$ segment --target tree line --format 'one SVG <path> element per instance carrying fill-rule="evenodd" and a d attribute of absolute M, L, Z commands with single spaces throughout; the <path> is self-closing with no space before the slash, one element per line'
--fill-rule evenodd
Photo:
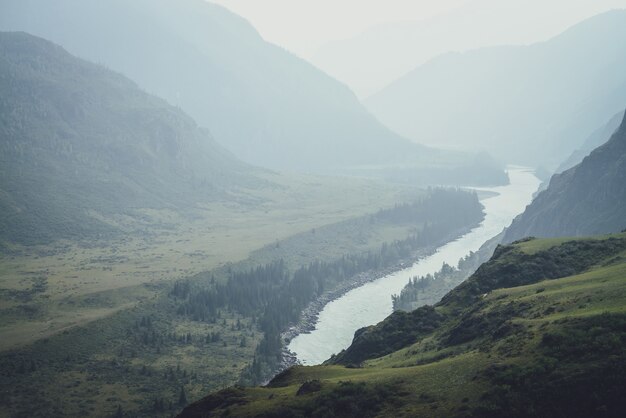
<path fill-rule="evenodd" d="M 242 382 L 256 384 L 272 376 L 280 365 L 282 346 L 281 333 L 300 319 L 300 315 L 309 303 L 326 291 L 333 289 L 346 280 L 364 272 L 380 270 L 414 257 L 416 251 L 439 242 L 459 229 L 479 222 L 482 218 L 482 208 L 475 193 L 458 190 L 432 189 L 423 198 L 411 203 L 380 211 L 372 216 L 373 221 L 399 223 L 410 222 L 416 226 L 414 233 L 404 239 L 382 244 L 376 249 L 357 254 L 343 255 L 332 261 L 317 260 L 290 272 L 284 260 L 280 259 L 244 271 L 230 271 L 226 281 L 218 281 L 211 275 L 200 281 L 181 280 L 173 285 L 170 295 L 178 303 L 177 314 L 199 321 L 216 322 L 224 309 L 252 318 L 264 336 L 256 349 L 255 358 L 242 377 Z"/>

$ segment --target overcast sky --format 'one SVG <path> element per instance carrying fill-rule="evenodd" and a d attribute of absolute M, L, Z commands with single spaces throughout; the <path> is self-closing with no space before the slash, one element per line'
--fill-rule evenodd
<path fill-rule="evenodd" d="M 318 48 L 329 41 L 352 37 L 367 29 L 380 24 L 405 20 L 421 20 L 449 12 L 466 8 L 483 8 L 496 7 L 504 9 L 507 3 L 518 3 L 512 7 L 517 8 L 520 2 L 516 0 L 211 0 L 224 6 L 249 20 L 259 31 L 265 39 L 280 45 L 305 58 L 311 58 Z M 526 6 L 519 18 L 530 18 L 528 33 L 529 41 L 533 41 L 536 36 L 547 32 L 546 14 L 548 16 L 554 31 L 559 31 L 574 23 L 573 20 L 581 19 L 611 8 L 626 7 L 626 0 L 527 0 L 522 3 Z"/>
<path fill-rule="evenodd" d="M 347 84 L 360 98 L 366 98 L 421 64 L 440 54 L 451 51 L 460 51 L 504 44 L 528 44 L 546 40 L 587 18 L 611 9 L 626 8 L 626 0 L 211 0 L 248 19 L 266 40 L 281 46 L 312 63 L 335 78 Z"/>
<path fill-rule="evenodd" d="M 308 59 L 321 46 L 327 42 L 351 37 L 373 26 L 385 23 L 406 20 L 421 20 L 452 10 L 469 0 L 211 0 L 211 2 L 220 4 L 250 21 L 262 35 L 267 40 L 280 45 Z"/>

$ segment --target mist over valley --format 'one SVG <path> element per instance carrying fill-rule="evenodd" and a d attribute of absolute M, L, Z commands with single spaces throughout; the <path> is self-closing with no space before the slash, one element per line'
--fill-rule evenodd
<path fill-rule="evenodd" d="M 619 417 L 626 406 L 626 119 L 626 2 L 615 0 L 560 2 L 478 0 L 433 2 L 320 2 L 295 6 L 284 1 L 196 0 L 0 0 L 0 417 L 428 417 Z"/>

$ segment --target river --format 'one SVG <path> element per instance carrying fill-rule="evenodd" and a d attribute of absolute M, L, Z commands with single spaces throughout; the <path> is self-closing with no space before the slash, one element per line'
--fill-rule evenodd
<path fill-rule="evenodd" d="M 462 237 L 439 248 L 432 255 L 419 260 L 410 267 L 388 275 L 350 291 L 341 297 L 327 304 L 320 313 L 315 330 L 308 334 L 300 334 L 292 340 L 288 347 L 297 357 L 302 364 L 310 365 L 320 364 L 334 354 L 350 345 L 355 331 L 360 328 L 378 323 L 392 313 L 392 304 L 391 295 L 399 293 L 411 277 L 435 273 L 440 270 L 444 262 L 454 265 L 471 251 L 477 251 L 483 243 L 500 233 L 531 202 L 533 194 L 541 183 L 532 170 L 520 167 L 508 167 L 510 185 L 491 188 L 478 188 L 477 190 L 491 191 L 498 194 L 482 200 L 485 210 L 485 218 L 481 224 Z"/>

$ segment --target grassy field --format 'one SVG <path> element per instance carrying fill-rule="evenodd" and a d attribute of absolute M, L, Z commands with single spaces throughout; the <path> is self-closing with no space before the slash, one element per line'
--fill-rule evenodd
<path fill-rule="evenodd" d="M 214 324 L 202 324 L 176 319 L 166 299 L 160 298 L 152 305 L 142 305 L 92 322 L 85 326 L 72 328 L 50 338 L 41 340 L 20 350 L 5 353 L 0 359 L 3 372 L 0 395 L 0 416 L 113 416 L 119 404 L 134 415 L 149 416 L 168 416 L 180 409 L 179 398 L 182 387 L 190 400 L 202 395 L 209 388 L 218 388 L 233 382 L 252 356 L 260 337 L 250 320 L 224 311 L 221 320 Z M 219 333 L 219 340 L 213 341 L 206 338 L 213 333 Z"/>
<path fill-rule="evenodd" d="M 268 173 L 266 178 L 276 186 L 270 190 L 265 189 L 256 196 L 227 203 L 217 203 L 196 209 L 191 216 L 169 211 L 145 210 L 145 231 L 134 231 L 118 241 L 82 242 L 63 242 L 32 248 L 13 248 L 11 252 L 0 256 L 0 351 L 18 347 L 59 332 L 106 316 L 156 296 L 160 283 L 179 279 L 247 258 L 260 248 L 273 245 L 294 235 L 369 213 L 415 197 L 418 191 L 369 181 L 293 175 L 287 176 Z M 365 245 L 371 240 L 403 238 L 407 231 L 401 229 L 382 231 L 380 235 L 365 238 Z M 326 248 L 339 253 L 351 245 L 346 243 L 344 248 L 325 243 Z M 124 227 L 125 218 L 120 217 L 106 220 Z"/>
<path fill-rule="evenodd" d="M 485 276 L 494 271 L 511 271 L 509 266 L 517 264 L 529 266 L 525 285 L 503 288 L 494 281 L 490 290 L 462 309 L 457 306 L 464 297 L 445 299 L 436 309 L 445 316 L 450 311 L 456 312 L 411 344 L 382 357 L 369 359 L 355 367 L 332 365 L 293 368 L 280 375 L 266 388 L 242 389 L 235 388 L 212 395 L 186 409 L 183 417 L 195 417 L 212 410 L 212 416 L 262 416 L 266 417 L 327 416 L 395 416 L 464 417 L 528 416 L 530 410 L 537 416 L 592 416 L 618 416 L 624 398 L 619 393 L 625 382 L 622 372 L 626 359 L 622 343 L 626 321 L 626 233 L 592 239 L 564 240 L 536 240 L 520 243 L 496 256 L 491 265 L 469 281 L 498 279 Z M 576 274 L 553 277 L 549 265 L 550 255 L 568 253 L 573 257 L 586 254 L 591 265 Z M 386 322 L 420 315 L 400 313 Z M 467 293 L 471 283 L 452 292 Z M 545 265 L 548 270 L 532 270 L 531 265 Z M 369 332 L 389 332 L 378 326 Z"/>
<path fill-rule="evenodd" d="M 217 280 L 224 280 L 231 269 L 243 270 L 281 258 L 293 269 L 317 259 L 332 260 L 344 254 L 355 254 L 380 248 L 381 243 L 405 238 L 420 226 L 411 223 L 371 222 L 371 214 L 379 209 L 422 196 L 422 191 L 356 180 L 338 180 L 330 178 L 294 177 L 274 190 L 275 195 L 258 196 L 264 203 L 250 207 L 246 204 L 205 208 L 207 214 L 192 220 L 175 218 L 171 213 L 149 213 L 155 219 L 161 215 L 171 229 L 141 237 L 133 236 L 116 243 L 62 243 L 34 249 L 18 249 L 2 258 L 0 367 L 3 371 L 0 381 L 0 416 L 113 416 L 120 405 L 125 414 L 136 416 L 171 416 L 182 408 L 179 398 L 183 387 L 188 401 L 201 398 L 204 394 L 236 383 L 242 371 L 250 362 L 261 338 L 255 318 L 245 317 L 223 308 L 216 321 L 195 321 L 178 314 L 176 299 L 169 294 L 174 280 L 191 277 L 200 272 L 214 272 Z"/>

